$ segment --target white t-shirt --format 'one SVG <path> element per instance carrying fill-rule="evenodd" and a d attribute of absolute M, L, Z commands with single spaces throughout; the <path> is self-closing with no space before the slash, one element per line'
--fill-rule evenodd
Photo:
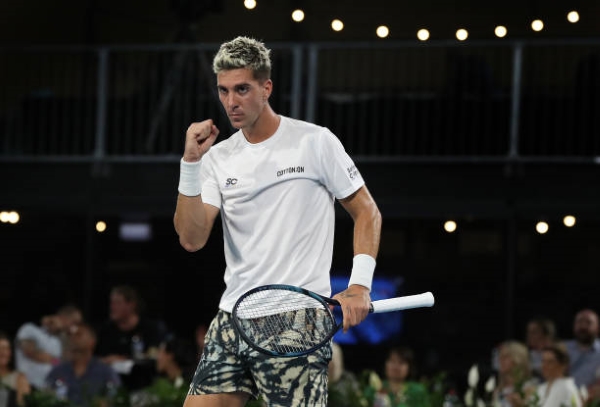
<path fill-rule="evenodd" d="M 572 377 L 565 377 L 563 378 L 555 379 L 548 389 L 548 383 L 541 384 L 538 388 L 539 405 L 543 407 L 581 407 L 582 403 L 579 392 Z"/>
<path fill-rule="evenodd" d="M 336 199 L 346 198 L 365 184 L 361 175 L 338 139 L 327 128 L 281 116 L 281 122 L 275 134 L 261 143 L 250 144 L 240 131 L 212 147 L 202 158 L 200 172 L 203 202 L 221 209 L 226 267 L 224 278 L 226 287 L 220 302 L 220 308 L 230 313 L 236 300 L 246 291 L 260 285 L 281 283 L 295 285 L 329 296 L 331 292 L 329 273 L 332 258 L 335 214 L 334 205 Z"/>
<path fill-rule="evenodd" d="M 42 388 L 45 384 L 45 379 L 47 375 L 52 368 L 52 364 L 46 363 L 41 363 L 27 358 L 20 349 L 18 342 L 26 339 L 35 342 L 38 348 L 51 355 L 57 358 L 61 358 L 62 348 L 62 343 L 58 337 L 49 333 L 42 328 L 32 323 L 25 323 L 18 331 L 16 337 L 17 344 L 15 347 L 15 361 L 16 369 L 24 374 L 32 385 L 38 388 Z"/>

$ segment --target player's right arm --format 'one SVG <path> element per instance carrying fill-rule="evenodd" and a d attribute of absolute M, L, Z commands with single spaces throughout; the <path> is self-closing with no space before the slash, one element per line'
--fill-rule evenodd
<path fill-rule="evenodd" d="M 182 193 L 180 181 L 180 192 L 178 196 L 174 219 L 175 230 L 179 236 L 180 243 L 186 250 L 191 252 L 199 250 L 206 244 L 219 211 L 216 207 L 202 203 L 201 195 Z M 200 122 L 192 123 L 186 133 L 185 147 L 182 165 L 198 163 L 202 157 L 212 146 L 219 132 L 211 119 Z M 185 176 L 182 171 L 181 177 Z"/>

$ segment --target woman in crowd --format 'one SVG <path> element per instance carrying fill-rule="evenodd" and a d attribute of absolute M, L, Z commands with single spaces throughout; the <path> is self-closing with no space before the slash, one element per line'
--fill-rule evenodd
<path fill-rule="evenodd" d="M 388 353 L 385 363 L 385 375 L 380 388 L 371 387 L 367 388 L 365 396 L 371 405 L 378 405 L 375 403 L 392 407 L 430 407 L 430 402 L 426 386 L 415 380 L 415 364 L 413 351 L 406 347 L 393 347 Z M 388 398 L 383 402 L 377 400 L 382 398 Z"/>
<path fill-rule="evenodd" d="M 532 376 L 528 349 L 523 343 L 516 341 L 510 340 L 502 343 L 499 348 L 498 357 L 498 382 L 493 394 L 493 405 L 500 407 L 519 407 L 525 405 L 525 401 L 527 400 L 535 393 L 537 382 Z"/>
<path fill-rule="evenodd" d="M 542 374 L 545 382 L 538 387 L 537 393 L 540 407 L 582 407 L 582 402 L 578 390 L 572 377 L 568 376 L 569 356 L 565 349 L 559 345 L 553 345 L 545 348 L 542 352 L 541 367 Z"/>
<path fill-rule="evenodd" d="M 16 396 L 16 404 L 23 407 L 25 403 L 24 397 L 31 392 L 31 388 L 26 376 L 22 373 L 15 371 L 13 367 L 12 348 L 10 339 L 5 333 L 0 333 L 0 386 L 4 386 L 11 390 Z"/>

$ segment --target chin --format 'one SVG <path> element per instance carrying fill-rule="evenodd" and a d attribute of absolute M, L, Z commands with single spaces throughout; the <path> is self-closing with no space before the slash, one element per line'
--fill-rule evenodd
<path fill-rule="evenodd" d="M 244 127 L 243 122 L 231 120 L 230 121 L 231 126 L 238 130 L 242 129 Z"/>

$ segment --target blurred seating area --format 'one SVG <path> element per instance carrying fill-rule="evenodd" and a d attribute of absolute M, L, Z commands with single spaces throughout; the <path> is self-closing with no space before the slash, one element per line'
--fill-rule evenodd
<path fill-rule="evenodd" d="M 276 43 L 273 48 L 275 90 L 271 102 L 277 112 L 328 126 L 339 137 L 353 156 L 378 161 L 491 160 L 553 160 L 590 161 L 600 154 L 600 82 L 598 40 L 571 40 L 556 42 L 490 42 L 472 41 L 468 44 L 432 41 L 425 45 L 399 43 Z M 214 78 L 209 62 L 216 49 L 213 44 L 200 44 L 142 46 L 1 48 L 0 56 L 4 62 L 0 68 L 0 160 L 29 160 L 33 157 L 72 160 L 127 160 L 176 159 L 181 149 L 181 135 L 187 124 L 199 118 L 213 117 L 226 135 L 230 133 L 216 99 Z"/>

